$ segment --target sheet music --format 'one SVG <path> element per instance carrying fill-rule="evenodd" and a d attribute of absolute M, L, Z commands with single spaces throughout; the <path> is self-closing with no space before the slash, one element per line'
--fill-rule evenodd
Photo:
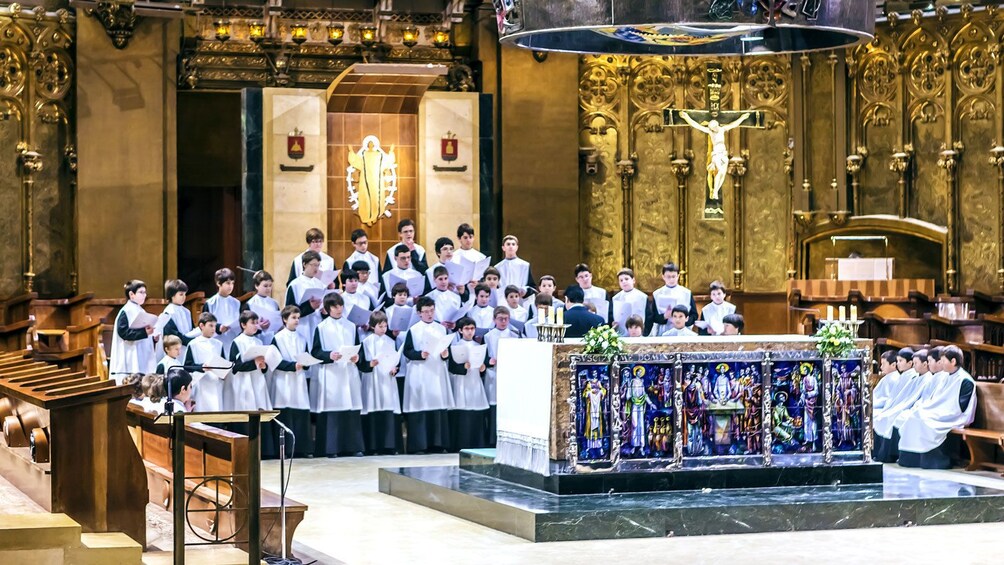
<path fill-rule="evenodd" d="M 403 283 L 407 286 L 410 296 L 420 296 L 424 293 L 426 279 L 422 276 L 416 276 L 408 279 L 404 279 L 394 273 L 390 273 L 388 279 L 391 289 L 398 283 Z"/>
<path fill-rule="evenodd" d="M 415 310 L 411 308 L 396 308 L 393 313 L 388 325 L 388 329 L 391 331 L 405 331 L 409 329 L 410 325 L 409 323 Z"/>
<path fill-rule="evenodd" d="M 424 351 L 428 352 L 430 357 L 439 357 L 453 342 L 455 338 L 454 334 L 448 334 L 438 338 L 432 343 L 426 345 Z"/>
<path fill-rule="evenodd" d="M 461 364 L 467 363 L 470 358 L 470 348 L 466 345 L 462 343 L 460 343 L 450 346 L 450 352 L 455 362 Z"/>
<path fill-rule="evenodd" d="M 260 357 L 265 360 L 268 370 L 274 371 L 282 360 L 281 354 L 276 347 L 269 345 L 263 345 L 259 346 L 254 346 L 247 348 L 241 356 L 242 362 L 249 362 Z"/>
<path fill-rule="evenodd" d="M 283 327 L 280 311 L 258 304 L 252 304 L 249 308 L 259 316 L 260 321 L 269 321 L 269 330 L 274 332 L 277 331 Z"/>
<path fill-rule="evenodd" d="M 323 270 L 319 271 L 316 278 L 321 281 L 324 285 L 326 287 L 330 286 L 338 277 L 341 271 L 336 269 L 337 270 L 329 270 L 331 271 Z"/>
<path fill-rule="evenodd" d="M 596 313 L 603 318 L 605 323 L 609 322 L 609 309 L 610 305 L 609 301 L 597 298 L 592 298 L 594 299 L 589 300 L 593 305 L 596 309 Z"/>
<path fill-rule="evenodd" d="M 482 365 L 485 364 L 487 352 L 487 345 L 479 345 L 474 347 L 468 348 L 469 352 L 469 357 L 468 361 L 471 365 L 472 368 L 478 368 Z"/>
<path fill-rule="evenodd" d="M 336 363 L 343 366 L 353 363 L 349 360 L 354 356 L 357 355 L 360 348 L 360 345 L 346 345 L 340 347 L 338 351 L 342 356 Z"/>
<path fill-rule="evenodd" d="M 660 295 L 655 298 L 657 308 L 660 315 L 664 315 L 669 310 L 677 305 L 677 302 L 675 298 L 668 296 L 662 296 Z"/>
<path fill-rule="evenodd" d="M 222 357 L 214 353 L 202 363 L 203 367 L 205 373 L 209 373 L 220 379 L 225 379 L 230 372 L 233 366 L 232 362 Z"/>
<path fill-rule="evenodd" d="M 379 363 L 377 365 L 388 370 L 400 364 L 401 356 L 400 352 L 394 348 L 388 347 L 376 354 L 376 359 Z"/>
<path fill-rule="evenodd" d="M 297 354 L 295 361 L 304 367 L 308 367 L 316 365 L 322 363 L 322 361 L 317 359 L 308 353 L 304 351 Z"/>
<path fill-rule="evenodd" d="M 162 312 L 157 318 L 157 320 L 154 326 L 154 330 L 153 335 L 159 336 L 163 335 L 163 331 L 166 325 L 171 319 L 171 315 L 166 312 Z"/>
<path fill-rule="evenodd" d="M 614 321 L 618 323 L 619 327 L 623 328 L 626 326 L 626 322 L 629 317 L 634 314 L 631 303 L 626 300 L 615 300 L 613 302 L 613 307 Z"/>
<path fill-rule="evenodd" d="M 368 325 L 372 312 L 362 307 L 356 305 L 352 305 L 346 317 L 351 322 L 357 326 L 364 326 Z"/>
<path fill-rule="evenodd" d="M 450 261 L 442 265 L 447 269 L 449 276 L 449 282 L 459 287 L 463 286 L 470 282 L 473 279 L 467 278 L 473 273 L 473 269 L 469 270 L 465 268 L 462 264 Z"/>
<path fill-rule="evenodd" d="M 157 316 L 144 311 L 139 313 L 138 313 L 130 325 L 130 329 L 140 329 L 148 327 L 156 327 L 158 320 L 158 316 Z"/>

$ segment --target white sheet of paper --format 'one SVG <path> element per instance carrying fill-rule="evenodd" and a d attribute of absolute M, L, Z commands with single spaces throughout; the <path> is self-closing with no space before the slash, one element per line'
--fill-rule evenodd
<path fill-rule="evenodd" d="M 283 327 L 281 316 L 281 311 L 257 304 L 252 304 L 249 308 L 257 314 L 258 314 L 260 321 L 268 320 L 269 324 L 269 330 L 273 332 L 279 331 Z"/>
<path fill-rule="evenodd" d="M 450 348 L 451 355 L 456 363 L 463 364 L 467 362 L 470 358 L 470 348 L 466 345 L 461 343 L 461 344 L 452 345 Z"/>
<path fill-rule="evenodd" d="M 720 335 L 724 333 L 724 323 L 720 321 L 715 320 L 708 323 L 711 328 L 716 334 L 716 335 Z"/>
<path fill-rule="evenodd" d="M 626 320 L 634 313 L 632 309 L 632 304 L 626 300 L 613 300 L 613 311 L 614 319 L 619 325 L 619 327 L 624 328 L 626 324 Z"/>
<path fill-rule="evenodd" d="M 336 269 L 337 270 L 325 271 L 319 271 L 316 278 L 322 282 L 326 288 L 337 279 L 341 271 Z"/>
<path fill-rule="evenodd" d="M 608 300 L 604 300 L 596 298 L 589 300 L 593 305 L 596 309 L 596 313 L 603 318 L 604 322 L 609 322 L 609 310 L 610 304 Z"/>
<path fill-rule="evenodd" d="M 321 363 L 322 361 L 317 359 L 308 353 L 304 351 L 297 354 L 295 361 L 300 364 L 304 367 L 308 367 L 316 365 Z"/>
<path fill-rule="evenodd" d="M 407 287 L 409 291 L 409 295 L 415 297 L 420 296 L 424 293 L 426 278 L 422 276 L 416 276 L 408 279 L 404 279 L 392 273 L 387 277 L 391 288 L 392 288 L 399 283 L 404 283 Z"/>
<path fill-rule="evenodd" d="M 130 326 L 131 329 L 139 329 L 149 327 L 155 327 L 158 321 L 158 316 L 149 313 L 144 311 L 137 314 Z"/>
<path fill-rule="evenodd" d="M 379 366 L 388 370 L 400 364 L 401 356 L 399 351 L 393 348 L 387 347 L 376 355 L 376 360 L 379 361 Z"/>
<path fill-rule="evenodd" d="M 184 335 L 189 338 L 194 338 L 200 335 L 201 335 L 201 331 L 197 326 L 185 334 Z"/>
<path fill-rule="evenodd" d="M 354 305 L 352 305 L 346 317 L 351 322 L 357 326 L 364 326 L 369 324 L 370 316 L 373 313 L 365 308 Z"/>
<path fill-rule="evenodd" d="M 674 298 L 670 297 L 662 296 L 656 297 L 656 304 L 659 314 L 663 315 L 677 304 L 677 302 Z"/>
<path fill-rule="evenodd" d="M 157 317 L 157 320 L 154 326 L 154 335 L 158 336 L 163 335 L 163 331 L 166 325 L 171 319 L 170 313 L 164 312 Z"/>
<path fill-rule="evenodd" d="M 472 368 L 477 368 L 484 364 L 487 356 L 487 345 L 479 345 L 469 349 L 469 357 L 468 362 L 470 362 Z"/>
<path fill-rule="evenodd" d="M 396 308 L 393 313 L 388 325 L 388 329 L 391 331 L 407 331 L 410 327 L 410 321 L 414 312 L 414 310 L 410 308 Z"/>
<path fill-rule="evenodd" d="M 301 297 L 301 304 L 314 300 L 322 301 L 324 297 L 330 292 L 329 289 L 323 288 L 309 288 L 304 291 Z"/>
<path fill-rule="evenodd" d="M 455 338 L 455 334 L 447 334 L 426 345 L 425 351 L 428 352 L 430 357 L 439 357 L 453 342 Z"/>
<path fill-rule="evenodd" d="M 230 361 L 218 355 L 213 355 L 204 361 L 203 366 L 204 372 L 209 373 L 220 379 L 224 379 L 233 367 L 233 363 Z"/>
<path fill-rule="evenodd" d="M 491 256 L 487 256 L 481 260 L 474 263 L 474 267 L 472 276 L 471 281 L 475 280 L 480 281 L 484 277 L 484 273 L 491 264 Z"/>
<path fill-rule="evenodd" d="M 450 261 L 444 264 L 444 266 L 447 270 L 449 275 L 449 282 L 459 287 L 471 282 L 472 279 L 467 278 L 473 274 L 473 269 L 467 270 L 462 264 Z"/>
<path fill-rule="evenodd" d="M 706 329 L 709 327 L 709 323 L 707 321 L 701 320 L 697 320 L 694 325 L 698 328 L 702 329 Z"/>
<path fill-rule="evenodd" d="M 360 347 L 359 345 L 347 345 L 345 346 L 341 346 L 338 351 L 342 356 L 336 363 L 343 365 L 347 365 L 351 363 L 350 358 L 358 354 Z"/>
<path fill-rule="evenodd" d="M 263 345 L 261 346 L 253 346 L 249 348 L 242 354 L 241 358 L 243 362 L 249 362 L 260 357 L 264 358 L 268 370 L 274 371 L 282 360 L 281 354 L 276 347 L 269 345 Z"/>

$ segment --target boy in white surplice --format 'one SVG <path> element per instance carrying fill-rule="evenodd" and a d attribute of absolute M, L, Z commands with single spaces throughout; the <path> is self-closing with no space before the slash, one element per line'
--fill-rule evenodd
<path fill-rule="evenodd" d="M 313 444 L 310 432 L 310 405 L 306 372 L 304 366 L 298 361 L 299 357 L 307 353 L 307 344 L 297 331 L 300 320 L 300 309 L 295 306 L 286 306 L 281 313 L 284 327 L 275 334 L 272 343 L 282 356 L 282 360 L 272 372 L 269 384 L 273 408 L 280 411 L 278 419 L 293 431 L 295 438 L 295 445 L 292 452 L 287 449 L 287 456 L 305 457 L 313 454 Z"/>
<path fill-rule="evenodd" d="M 127 301 L 118 314 L 116 319 L 111 351 L 110 368 L 111 376 L 119 385 L 125 377 L 134 373 L 153 373 L 156 361 L 152 336 L 154 332 L 154 325 L 137 328 L 132 327 L 137 317 L 144 312 L 143 305 L 147 297 L 147 289 L 145 283 L 139 280 L 131 280 L 124 287 Z"/>
<path fill-rule="evenodd" d="M 415 305 L 421 320 L 408 331 L 403 348 L 403 353 L 409 360 L 404 393 L 404 411 L 408 434 L 408 453 L 414 453 L 447 449 L 450 444 L 448 411 L 454 407 L 454 399 L 447 373 L 446 360 L 449 354 L 445 338 L 447 334 L 446 329 L 435 321 L 435 302 L 430 298 L 422 296 Z"/>
<path fill-rule="evenodd" d="M 311 410 L 316 416 L 315 457 L 351 454 L 362 456 L 365 451 L 361 418 L 362 402 L 359 370 L 356 364 L 359 360 L 358 350 L 359 338 L 355 325 L 343 317 L 344 301 L 340 294 L 330 294 L 324 297 L 323 307 L 328 317 L 317 326 L 314 333 L 311 351 L 312 356 L 323 362 L 311 391 Z"/>
<path fill-rule="evenodd" d="M 360 352 L 360 367 L 362 383 L 362 399 L 363 403 L 362 416 L 365 442 L 369 453 L 398 453 L 401 447 L 401 407 L 396 375 L 400 359 L 394 339 L 387 334 L 388 322 L 386 314 L 379 311 L 371 313 L 369 325 L 373 332 L 363 340 Z"/>
<path fill-rule="evenodd" d="M 217 321 L 214 315 L 208 312 L 204 312 L 199 316 L 198 325 L 201 334 L 192 340 L 189 345 L 183 367 L 193 375 L 194 385 L 194 396 L 200 412 L 223 411 L 223 388 L 225 377 L 220 377 L 214 372 L 207 371 L 204 366 L 214 360 L 221 362 L 225 360 L 223 345 L 221 341 L 215 337 Z"/>
<path fill-rule="evenodd" d="M 477 325 L 470 317 L 464 316 L 457 322 L 456 326 L 461 339 L 449 348 L 448 366 L 454 399 L 454 409 L 449 412 L 453 450 L 486 447 L 486 421 L 489 407 L 482 378 L 487 366 L 486 347 L 477 343 L 473 340 Z"/>

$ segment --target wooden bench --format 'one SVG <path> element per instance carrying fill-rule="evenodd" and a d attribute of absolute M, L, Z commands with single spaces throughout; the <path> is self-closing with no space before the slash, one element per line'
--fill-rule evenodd
<path fill-rule="evenodd" d="M 973 319 L 949 319 L 933 314 L 925 316 L 930 328 L 930 340 L 938 340 L 957 343 L 983 343 L 983 321 Z"/>
<path fill-rule="evenodd" d="M 952 433 L 962 436 L 970 453 L 970 462 L 965 470 L 971 471 L 989 469 L 999 472 L 1004 476 L 1004 464 L 997 462 L 998 448 L 1004 448 L 1004 384 L 982 383 L 976 383 L 977 405 L 973 423 L 970 427 L 952 430 Z"/>
<path fill-rule="evenodd" d="M 31 302 L 31 308 L 35 321 L 35 349 L 41 353 L 63 353 L 73 351 L 82 353 L 81 366 L 88 374 L 106 376 L 106 369 L 99 353 L 103 346 L 101 334 L 102 323 L 100 319 L 92 319 L 87 312 L 89 304 L 93 297 L 93 293 L 85 293 L 70 298 L 41 300 L 36 299 Z M 59 361 L 57 356 L 53 361 Z"/>
<path fill-rule="evenodd" d="M 910 317 L 887 317 L 875 312 L 868 312 L 863 317 L 864 323 L 863 336 L 874 340 L 884 338 L 906 343 L 924 343 L 931 337 L 928 323 L 925 319 Z"/>
<path fill-rule="evenodd" d="M 984 330 L 983 328 L 984 343 L 997 346 L 1004 346 L 1004 316 L 991 314 L 980 314 L 979 319 L 983 322 Z"/>
<path fill-rule="evenodd" d="M 191 424 L 186 427 L 186 472 L 189 477 L 202 476 L 233 476 L 234 488 L 225 483 L 215 482 L 200 484 L 201 480 L 186 479 L 186 492 L 194 495 L 188 503 L 189 509 L 212 510 L 221 506 L 225 508 L 218 520 L 213 521 L 214 513 L 202 512 L 190 514 L 192 525 L 221 538 L 226 538 L 232 535 L 247 518 L 243 510 L 229 510 L 247 508 L 248 437 L 244 435 L 202 424 Z M 156 415 L 146 411 L 131 403 L 126 410 L 130 432 L 144 460 L 150 501 L 166 509 L 170 509 L 173 479 L 169 445 L 170 426 L 153 424 Z M 261 489 L 261 529 L 263 549 L 271 554 L 279 554 L 281 547 L 281 532 L 278 494 Z M 291 547 L 295 529 L 303 519 L 307 506 L 294 500 L 286 498 L 287 547 Z M 240 546 L 247 543 L 246 532 L 237 536 L 233 542 Z"/>

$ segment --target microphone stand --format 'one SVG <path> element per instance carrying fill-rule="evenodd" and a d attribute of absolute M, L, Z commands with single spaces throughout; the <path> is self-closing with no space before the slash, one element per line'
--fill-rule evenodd
<path fill-rule="evenodd" d="M 295 558 L 287 557 L 286 512 L 285 504 L 286 490 L 285 461 L 285 442 L 287 433 L 292 436 L 295 444 L 295 434 L 285 425 L 277 419 L 272 421 L 280 428 L 279 441 L 280 485 L 280 514 L 281 556 L 279 559 L 271 558 L 266 558 L 266 562 L 270 565 L 299 565 L 303 562 Z"/>

